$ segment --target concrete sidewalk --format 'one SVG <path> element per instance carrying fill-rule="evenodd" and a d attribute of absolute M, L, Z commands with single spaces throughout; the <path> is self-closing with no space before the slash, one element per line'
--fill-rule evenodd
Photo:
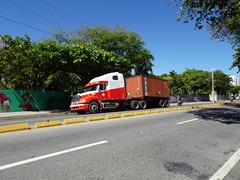
<path fill-rule="evenodd" d="M 70 111 L 59 111 L 55 110 L 57 111 L 27 111 L 11 112 L 0 112 L 0 120 L 3 119 L 17 118 L 21 118 L 30 117 L 28 118 L 35 117 L 40 117 L 53 116 L 64 115 L 70 113 Z"/>

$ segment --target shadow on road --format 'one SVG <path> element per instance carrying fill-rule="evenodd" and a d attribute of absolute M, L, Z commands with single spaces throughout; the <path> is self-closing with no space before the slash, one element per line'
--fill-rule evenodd
<path fill-rule="evenodd" d="M 227 124 L 240 124 L 240 104 L 226 104 L 224 107 L 220 108 L 210 108 L 202 109 L 195 111 L 191 111 L 188 113 L 192 113 L 200 118 L 204 119 L 205 120 L 209 120 L 216 121 Z"/>

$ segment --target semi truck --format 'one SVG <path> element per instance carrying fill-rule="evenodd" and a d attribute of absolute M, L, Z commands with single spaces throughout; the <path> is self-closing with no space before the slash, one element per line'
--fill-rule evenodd
<path fill-rule="evenodd" d="M 149 107 L 169 107 L 170 103 L 169 98 L 169 84 L 167 80 L 162 79 L 148 76 L 144 75 L 138 75 L 124 78 L 123 74 L 118 72 L 113 72 L 92 79 L 90 82 L 85 85 L 82 93 L 78 93 L 72 96 L 71 101 L 70 108 L 71 112 L 77 112 L 78 114 L 82 114 L 88 112 L 92 114 L 100 112 L 106 110 L 130 110 L 145 109 Z"/>

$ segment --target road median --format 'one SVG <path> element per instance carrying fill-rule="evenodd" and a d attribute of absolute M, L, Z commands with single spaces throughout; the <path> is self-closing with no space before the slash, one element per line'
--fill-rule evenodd
<path fill-rule="evenodd" d="M 43 122 L 39 122 L 35 123 L 33 127 L 30 127 L 28 123 L 18 124 L 8 125 L 4 126 L 0 126 L 0 133 L 2 133 L 14 131 L 26 130 L 30 129 L 43 128 L 47 127 L 64 125 L 81 123 L 95 121 L 107 120 L 123 118 L 124 117 L 137 116 L 151 114 L 155 114 L 167 112 L 182 111 L 192 110 L 197 109 L 204 108 L 208 108 L 226 105 L 239 104 L 239 102 L 233 103 L 229 102 L 231 103 L 218 103 L 206 104 L 198 105 L 192 106 L 194 105 L 180 107 L 168 108 L 162 109 L 148 110 L 129 112 L 113 114 L 109 114 L 104 116 L 101 115 L 97 116 L 88 116 L 85 118 L 75 118 L 65 119 L 61 122 L 60 120 L 56 120 L 50 121 L 47 120 Z"/>
<path fill-rule="evenodd" d="M 36 128 L 40 128 L 53 126 L 57 126 L 61 125 L 60 120 L 57 120 L 53 121 L 48 121 L 35 123 L 34 127 Z"/>
<path fill-rule="evenodd" d="M 15 131 L 26 130 L 30 129 L 29 124 L 27 123 L 24 123 L 20 124 L 16 124 L 10 125 L 0 126 L 0 133 Z"/>

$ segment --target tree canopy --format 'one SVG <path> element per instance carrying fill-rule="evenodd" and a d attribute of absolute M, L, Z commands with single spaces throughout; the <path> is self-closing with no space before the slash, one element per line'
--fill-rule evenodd
<path fill-rule="evenodd" d="M 219 94 L 228 94 L 228 93 L 231 88 L 231 83 L 230 85 L 231 79 L 228 75 L 227 75 L 222 72 L 223 71 L 217 70 L 213 72 L 214 80 L 214 90 Z"/>
<path fill-rule="evenodd" d="M 74 89 L 78 86 L 83 85 L 98 74 L 103 74 L 109 72 L 114 63 L 115 58 L 112 53 L 98 48 L 91 44 L 72 45 L 64 44 L 63 45 L 51 39 L 38 43 L 31 42 L 28 36 L 22 38 L 18 37 L 12 38 L 9 36 L 2 36 L 2 38 L 7 45 L 1 50 L 0 57 L 0 75 L 5 80 L 1 82 L 1 86 L 6 89 L 19 89 L 50 90 L 65 90 Z"/>
<path fill-rule="evenodd" d="M 180 2 L 181 6 L 180 15 L 178 20 L 184 19 L 184 23 L 188 23 L 190 19 L 191 20 L 195 21 L 195 28 L 202 29 L 206 25 L 210 33 L 210 37 L 217 40 L 230 42 L 233 46 L 236 52 L 233 56 L 234 61 L 231 68 L 237 67 L 240 72 L 240 12 L 240 0 L 214 0 L 216 1 L 210 0 L 185 0 Z"/>
<path fill-rule="evenodd" d="M 132 70 L 135 70 L 135 74 L 152 74 L 152 63 L 153 57 L 148 49 L 144 48 L 144 43 L 139 35 L 133 32 L 125 30 L 119 26 L 112 29 L 104 26 L 100 27 L 82 29 L 70 34 L 64 32 L 56 33 L 55 36 L 40 42 L 32 42 L 29 36 L 19 37 L 1 36 L 0 63 L 0 76 L 4 80 L 0 82 L 0 87 L 6 89 L 22 89 L 45 90 L 68 90 L 77 91 L 79 87 L 85 85 L 90 79 L 103 74 L 116 71 L 124 73 L 125 77 L 131 75 Z"/>
<path fill-rule="evenodd" d="M 152 74 L 152 66 L 153 66 L 152 62 L 154 59 L 153 55 L 151 55 L 150 51 L 144 47 L 144 43 L 140 36 L 136 32 L 128 31 L 121 27 L 117 26 L 111 28 L 106 26 L 97 26 L 93 28 L 87 27 L 75 31 L 72 35 L 71 41 L 78 44 L 87 43 L 91 43 L 98 47 L 107 51 L 112 52 L 116 59 L 117 60 L 115 64 L 114 70 L 125 73 L 130 74 L 132 69 L 134 69 L 136 74 Z"/>
<path fill-rule="evenodd" d="M 229 92 L 230 92 L 230 93 L 233 97 L 234 98 L 235 98 L 239 95 L 240 91 L 240 86 L 231 86 L 231 88 Z"/>
<path fill-rule="evenodd" d="M 110 29 L 106 27 L 97 27 L 96 29 L 92 28 L 76 31 L 76 35 L 72 35 L 61 32 L 50 38 L 40 42 L 32 42 L 29 36 L 19 37 L 1 36 L 0 53 L 0 85 L 1 89 L 20 89 L 43 90 L 51 90 L 80 91 L 82 86 L 86 84 L 91 79 L 99 75 L 115 71 L 123 72 L 125 76 L 130 75 L 132 70 L 135 70 L 135 74 L 147 74 L 151 73 L 153 56 L 151 55 L 150 51 L 144 48 L 144 43 L 138 34 L 120 28 Z M 171 93 L 176 94 L 209 94 L 211 91 L 211 73 L 202 70 L 186 69 L 182 74 L 178 74 L 174 71 L 161 76 L 169 81 Z M 215 71 L 214 76 L 216 86 L 215 89 L 219 94 L 228 94 L 231 87 L 229 86 L 230 82 L 229 77 L 220 71 Z"/>
<path fill-rule="evenodd" d="M 179 74 L 174 71 L 170 71 L 169 74 L 164 74 L 158 77 L 166 79 L 169 81 L 170 89 L 171 93 L 174 94 L 210 94 L 212 90 L 212 73 L 207 71 L 192 69 L 187 69 L 181 74 Z M 221 71 L 217 70 L 213 72 L 214 76 L 213 81 L 214 79 L 214 89 L 217 93 L 218 94 L 224 95 L 229 94 L 232 88 L 230 84 L 231 80 L 229 76 L 225 74 Z"/>

